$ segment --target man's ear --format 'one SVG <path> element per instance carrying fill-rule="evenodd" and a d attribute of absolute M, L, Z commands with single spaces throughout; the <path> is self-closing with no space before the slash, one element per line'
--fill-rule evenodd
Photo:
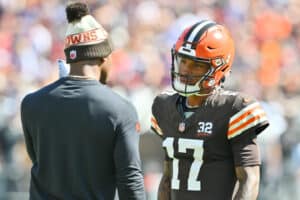
<path fill-rule="evenodd" d="M 112 55 L 111 54 L 106 57 L 102 58 L 104 60 L 102 60 L 104 65 L 106 65 L 110 66 L 112 63 Z"/>
<path fill-rule="evenodd" d="M 102 57 L 103 61 L 101 65 L 101 71 L 100 80 L 99 80 L 102 84 L 106 84 L 109 76 L 109 72 L 111 67 L 112 67 L 112 62 L 111 55 L 110 55 L 107 57 L 103 58 Z"/>

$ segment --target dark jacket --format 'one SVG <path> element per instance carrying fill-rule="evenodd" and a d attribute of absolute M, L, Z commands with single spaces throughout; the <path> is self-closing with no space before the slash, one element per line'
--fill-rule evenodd
<path fill-rule="evenodd" d="M 35 92 L 28 95 L 23 99 L 21 107 L 21 116 L 27 150 L 33 164 L 31 172 L 30 199 L 35 200 L 53 199 L 70 200 L 113 200 L 117 188 L 120 199 L 128 200 L 145 198 L 138 145 L 139 141 L 139 134 L 136 129 L 138 121 L 136 112 L 132 105 L 113 92 L 111 89 L 95 80 L 82 80 L 66 77 L 59 80 Z"/>

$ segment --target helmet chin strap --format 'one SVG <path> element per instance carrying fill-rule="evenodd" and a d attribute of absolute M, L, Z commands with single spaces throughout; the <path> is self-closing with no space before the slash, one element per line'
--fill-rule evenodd
<path fill-rule="evenodd" d="M 200 93 L 200 92 L 202 88 L 199 87 L 201 82 L 202 82 L 202 79 L 200 79 L 197 83 L 193 85 L 189 85 L 181 83 L 179 80 L 175 79 L 174 82 L 174 89 L 182 96 L 188 97 L 189 96 L 206 96 L 211 94 L 211 91 L 210 91 L 207 93 Z M 196 92 L 193 92 L 194 91 Z"/>
<path fill-rule="evenodd" d="M 212 92 L 211 90 L 210 92 L 205 94 L 197 93 L 192 93 L 188 94 L 179 92 L 177 93 L 180 94 L 182 96 L 186 97 L 193 96 L 207 96 L 211 94 Z"/>
<path fill-rule="evenodd" d="M 196 96 L 207 96 L 211 94 L 213 92 L 211 91 L 207 92 L 209 93 L 204 94 L 198 93 L 193 95 Z"/>

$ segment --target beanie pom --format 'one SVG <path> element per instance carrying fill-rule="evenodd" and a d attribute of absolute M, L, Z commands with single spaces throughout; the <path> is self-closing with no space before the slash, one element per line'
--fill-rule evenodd
<path fill-rule="evenodd" d="M 88 8 L 86 4 L 85 3 L 77 2 L 75 3 L 69 4 L 66 8 L 66 12 L 68 23 L 71 23 L 75 21 L 81 20 L 81 18 L 89 14 Z"/>

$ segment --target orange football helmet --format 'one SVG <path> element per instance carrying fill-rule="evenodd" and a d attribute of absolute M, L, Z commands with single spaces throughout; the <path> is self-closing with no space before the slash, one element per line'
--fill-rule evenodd
<path fill-rule="evenodd" d="M 229 32 L 225 27 L 210 20 L 203 20 L 185 29 L 182 33 L 172 49 L 172 67 L 171 71 L 172 79 L 172 86 L 175 91 L 184 96 L 196 95 L 201 96 L 210 94 L 213 89 L 221 84 L 225 80 L 225 76 L 231 69 L 234 57 L 234 42 Z M 210 68 L 205 75 L 197 77 L 197 82 L 192 85 L 187 81 L 184 83 L 180 81 L 183 77 L 187 79 L 191 78 L 195 79 L 195 75 L 191 74 L 185 75 L 180 73 L 180 57 L 185 57 L 186 59 L 190 59 L 196 62 L 200 62 L 208 64 Z"/>

